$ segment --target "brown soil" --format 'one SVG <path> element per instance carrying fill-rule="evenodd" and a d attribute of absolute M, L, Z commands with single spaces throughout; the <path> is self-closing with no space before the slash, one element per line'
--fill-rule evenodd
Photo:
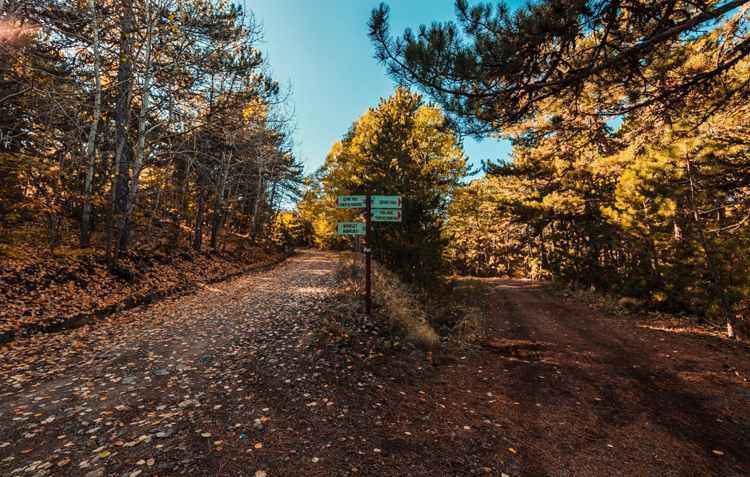
<path fill-rule="evenodd" d="M 256 247 L 242 249 L 233 245 L 228 252 L 162 251 L 140 250 L 122 255 L 119 269 L 112 273 L 107 270 L 103 253 L 94 250 L 86 251 L 76 250 L 71 254 L 52 257 L 28 244 L 18 247 L 22 257 L 10 260 L 0 257 L 0 316 L 0 345 L 30 334 L 52 332 L 79 327 L 116 311 L 151 303 L 167 296 L 193 292 L 197 288 L 282 261 L 288 255 L 281 253 L 268 253 Z"/>
<path fill-rule="evenodd" d="M 516 475 L 644 475 L 715 476 L 747 475 L 750 462 L 750 378 L 750 348 L 745 344 L 696 335 L 650 329 L 546 294 L 533 282 L 488 280 L 490 309 L 483 342 L 486 352 L 478 354 L 476 364 L 493 377 L 495 392 L 504 398 L 496 414 L 504 416 L 516 453 L 508 462 L 506 473 Z"/>
<path fill-rule="evenodd" d="M 750 349 L 744 344 L 645 328 L 548 295 L 530 282 L 487 280 L 488 304 L 484 327 L 475 345 L 448 344 L 434 357 L 403 346 L 377 313 L 369 320 L 340 313 L 342 296 L 336 255 L 307 251 L 271 271 L 259 272 L 207 287 L 190 296 L 171 298 L 147 307 L 116 313 L 108 321 L 77 330 L 20 340 L 0 350 L 0 475 L 135 476 L 139 475 L 284 476 L 371 475 L 451 476 L 458 475 L 560 476 L 649 475 L 746 475 L 750 459 L 750 385 Z"/>

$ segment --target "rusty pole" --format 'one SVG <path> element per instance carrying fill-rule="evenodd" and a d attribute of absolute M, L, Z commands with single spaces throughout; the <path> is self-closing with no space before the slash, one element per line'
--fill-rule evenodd
<path fill-rule="evenodd" d="M 370 315 L 371 309 L 371 194 L 366 194 L 366 245 L 365 249 L 366 259 L 366 279 L 365 302 L 365 311 L 366 315 Z"/>

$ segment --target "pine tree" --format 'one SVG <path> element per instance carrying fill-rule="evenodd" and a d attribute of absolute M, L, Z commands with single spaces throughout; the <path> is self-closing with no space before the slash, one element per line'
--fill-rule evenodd
<path fill-rule="evenodd" d="M 334 145 L 318 177 L 325 191 L 324 202 L 336 195 L 403 195 L 403 217 L 401 223 L 378 223 L 373 226 L 374 256 L 399 273 L 405 280 L 425 285 L 436 278 L 442 269 L 442 254 L 446 241 L 441 235 L 447 202 L 453 190 L 468 170 L 461 146 L 439 109 L 423 103 L 420 95 L 399 87 L 393 96 L 381 101 L 377 107 L 369 110 L 356 122 L 342 141 Z M 331 218 L 351 216 L 351 211 L 331 213 Z M 316 229 L 333 228 L 330 221 L 327 226 L 319 224 Z"/>

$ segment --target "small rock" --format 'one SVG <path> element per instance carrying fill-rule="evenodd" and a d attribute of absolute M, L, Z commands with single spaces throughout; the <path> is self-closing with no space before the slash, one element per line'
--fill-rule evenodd
<path fill-rule="evenodd" d="M 200 402 L 196 400 L 192 399 L 188 399 L 179 403 L 178 406 L 181 408 L 196 407 L 200 407 Z"/>
<path fill-rule="evenodd" d="M 168 370 L 166 369 L 161 369 L 153 372 L 154 375 L 159 376 L 165 376 L 170 374 Z"/>
<path fill-rule="evenodd" d="M 206 360 L 204 361 L 209 361 L 214 358 L 213 357 L 213 356 L 209 354 L 204 354 L 201 359 Z"/>
<path fill-rule="evenodd" d="M 125 378 L 123 378 L 121 382 L 124 384 L 131 384 L 135 382 L 139 378 L 136 376 L 129 376 Z"/>
<path fill-rule="evenodd" d="M 175 366 L 175 368 L 176 370 L 181 372 L 185 370 L 186 366 L 185 364 L 179 364 Z"/>
<path fill-rule="evenodd" d="M 94 470 L 93 470 L 84 475 L 86 476 L 84 477 L 103 477 L 105 473 L 105 472 L 103 468 L 99 468 Z"/>

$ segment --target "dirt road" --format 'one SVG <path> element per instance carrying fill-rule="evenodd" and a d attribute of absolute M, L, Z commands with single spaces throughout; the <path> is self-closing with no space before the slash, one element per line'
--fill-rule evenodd
<path fill-rule="evenodd" d="M 198 473 L 207 468 L 221 469 L 227 465 L 219 455 L 225 441 L 252 453 L 256 444 L 263 444 L 260 434 L 275 398 L 274 389 L 263 386 L 269 376 L 277 380 L 305 380 L 308 375 L 291 359 L 282 363 L 278 355 L 299 345 L 310 317 L 318 313 L 324 300 L 332 295 L 335 278 L 336 257 L 315 252 L 303 253 L 270 271 L 256 273 L 206 287 L 195 295 L 166 300 L 154 305 L 120 313 L 103 322 L 74 331 L 34 337 L 0 349 L 0 475 L 161 475 Z M 251 369 L 256 366 L 264 369 L 261 377 Z M 255 456 L 244 454 L 242 459 L 255 462 Z"/>
<path fill-rule="evenodd" d="M 689 337 L 684 334 L 644 328 L 630 322 L 605 316 L 582 305 L 568 302 L 546 294 L 530 281 L 487 280 L 491 307 L 482 341 L 487 352 L 478 357 L 484 372 L 493 376 L 496 392 L 512 403 L 497 410 L 511 431 L 517 452 L 506 472 L 521 475 L 652 475 L 657 476 L 750 475 L 750 385 L 741 378 L 750 376 L 750 351 L 746 345 L 735 345 L 712 338 Z"/>
<path fill-rule="evenodd" d="M 750 375 L 749 347 L 718 340 L 644 328 L 550 296 L 528 282 L 487 280 L 488 305 L 483 331 L 473 345 L 449 343 L 436 357 L 405 348 L 377 313 L 369 320 L 342 318 L 337 307 L 341 297 L 336 255 L 305 251 L 279 267 L 204 288 L 200 293 L 117 314 L 104 322 L 78 330 L 35 337 L 0 349 L 0 476 L 169 476 L 176 475 L 267 476 L 389 475 L 409 476 L 496 475 L 522 476 L 695 475 L 741 476 L 750 468 L 750 384 L 741 379 Z"/>

